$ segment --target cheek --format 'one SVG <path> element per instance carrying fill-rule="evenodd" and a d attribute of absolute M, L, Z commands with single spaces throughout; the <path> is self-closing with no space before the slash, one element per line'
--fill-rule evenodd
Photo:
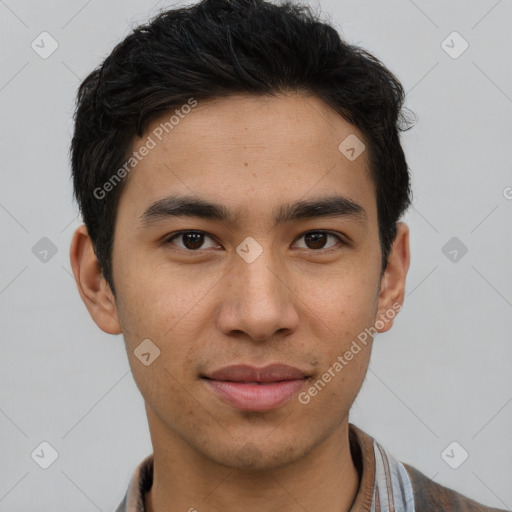
<path fill-rule="evenodd" d="M 142 263 L 129 269 L 125 274 L 126 278 L 119 290 L 123 300 L 123 321 L 129 332 L 145 338 L 154 338 L 163 342 L 177 330 L 181 328 L 181 322 L 185 318 L 199 306 L 208 289 L 214 284 L 214 276 L 204 273 L 200 276 L 176 267 L 172 268 L 164 263 L 154 264 Z"/>
<path fill-rule="evenodd" d="M 157 394 L 165 390 L 178 397 L 184 394 L 179 384 L 189 385 L 195 366 L 188 361 L 195 355 L 201 354 L 205 347 L 197 346 L 204 341 L 204 334 L 212 317 L 205 309 L 208 305 L 208 290 L 223 284 L 212 272 L 194 275 L 190 272 L 178 271 L 161 265 L 145 271 L 141 266 L 131 274 L 135 277 L 119 290 L 121 298 L 120 317 L 128 355 L 134 376 L 143 395 L 152 402 L 151 396 L 156 399 Z M 157 347 L 158 356 L 150 366 L 144 366 L 134 353 L 142 341 L 148 339 Z"/>
<path fill-rule="evenodd" d="M 370 359 L 372 338 L 367 331 L 374 324 L 378 306 L 378 277 L 366 278 L 355 272 L 334 276 L 325 282 L 323 287 L 307 294 L 307 303 L 310 309 L 308 314 L 311 321 L 317 325 L 316 339 L 318 344 L 317 351 L 322 354 L 322 362 L 312 394 L 319 393 L 317 407 L 331 407 L 337 403 L 341 413 L 354 400 L 364 379 Z"/>
<path fill-rule="evenodd" d="M 140 282 L 137 287 L 124 288 L 119 310 L 128 357 L 134 380 L 144 399 L 154 412 L 162 417 L 176 414 L 183 418 L 194 416 L 194 405 L 189 397 L 195 392 L 190 386 L 194 384 L 187 372 L 191 371 L 192 366 L 186 364 L 188 353 L 197 349 L 192 341 L 198 338 L 192 331 L 196 325 L 194 313 L 200 310 L 194 307 L 200 298 L 191 290 L 182 293 L 180 298 L 176 295 L 175 290 L 169 289 L 165 280 L 149 279 Z"/>
<path fill-rule="evenodd" d="M 304 302 L 306 309 L 324 325 L 325 330 L 324 335 L 341 342 L 356 335 L 366 327 L 373 324 L 378 306 L 379 281 L 377 273 L 367 270 L 359 273 L 356 268 L 352 267 L 347 270 L 343 269 L 318 278 L 303 281 L 304 285 L 301 289 L 301 297 Z"/>
<path fill-rule="evenodd" d="M 337 331 L 337 336 L 330 339 L 324 339 L 320 350 L 323 352 L 322 363 L 318 370 L 318 374 L 311 380 L 309 385 L 299 397 L 300 404 L 315 408 L 319 417 L 323 417 L 327 423 L 336 417 L 339 422 L 349 410 L 358 394 L 366 375 L 371 355 L 372 337 L 358 338 L 359 333 L 364 332 L 366 322 L 361 318 L 357 327 L 354 322 L 351 327 L 340 324 Z"/>

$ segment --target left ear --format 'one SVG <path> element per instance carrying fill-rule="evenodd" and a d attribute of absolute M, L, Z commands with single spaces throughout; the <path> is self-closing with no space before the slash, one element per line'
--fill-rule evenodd
<path fill-rule="evenodd" d="M 406 276 L 409 268 L 410 262 L 409 229 L 405 223 L 399 222 L 397 225 L 397 233 L 389 254 L 387 266 L 385 271 L 381 279 L 381 286 L 378 301 L 378 309 L 375 327 L 379 333 L 388 331 L 392 327 L 394 318 L 401 308 L 404 300 Z"/>

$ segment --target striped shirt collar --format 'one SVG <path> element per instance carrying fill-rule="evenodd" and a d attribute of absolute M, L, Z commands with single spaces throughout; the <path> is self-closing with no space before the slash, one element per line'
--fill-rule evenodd
<path fill-rule="evenodd" d="M 351 452 L 360 476 L 360 485 L 350 512 L 415 512 L 412 485 L 408 474 L 402 463 L 398 461 L 373 438 L 354 425 L 349 423 L 349 435 Z M 153 480 L 153 454 L 146 457 L 136 468 L 132 476 L 126 493 L 116 512 L 145 512 L 144 499 L 145 494 L 150 490 Z"/>

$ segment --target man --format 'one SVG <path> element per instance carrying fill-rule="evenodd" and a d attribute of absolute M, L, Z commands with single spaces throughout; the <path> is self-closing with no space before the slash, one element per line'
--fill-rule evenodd
<path fill-rule="evenodd" d="M 194 6 L 164 12 L 129 35 L 79 87 L 71 154 L 75 194 L 85 222 L 74 234 L 70 255 L 79 292 L 95 323 L 108 334 L 123 334 L 134 379 L 144 398 L 154 452 L 137 467 L 118 512 L 236 511 L 371 511 L 491 510 L 432 481 L 409 465 L 400 463 L 369 435 L 348 422 L 349 410 L 364 381 L 375 334 L 389 330 L 402 305 L 410 256 L 408 228 L 400 219 L 410 202 L 409 175 L 398 132 L 408 128 L 402 109 L 404 93 L 400 82 L 372 54 L 341 41 L 334 29 L 316 19 L 308 9 L 290 3 L 279 6 L 259 0 L 206 0 Z"/>

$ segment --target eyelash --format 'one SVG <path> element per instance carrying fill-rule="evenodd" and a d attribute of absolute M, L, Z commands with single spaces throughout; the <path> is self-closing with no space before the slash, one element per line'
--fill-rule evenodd
<path fill-rule="evenodd" d="M 187 234 L 201 234 L 214 240 L 214 237 L 203 231 L 189 230 L 184 230 L 176 232 L 165 238 L 164 244 L 171 244 L 174 239 Z M 316 233 L 314 234 L 320 233 L 334 236 L 342 246 L 346 246 L 347 244 L 341 237 L 337 232 L 326 230 L 310 230 L 300 235 L 296 240 L 298 240 L 309 234 Z M 329 252 L 337 249 L 340 247 L 335 246 L 324 249 L 309 249 L 310 251 L 319 253 L 322 252 Z M 179 252 L 197 253 L 201 252 L 201 249 L 193 250 L 179 247 L 174 251 Z M 308 250 L 308 248 L 299 248 L 302 250 Z"/>

